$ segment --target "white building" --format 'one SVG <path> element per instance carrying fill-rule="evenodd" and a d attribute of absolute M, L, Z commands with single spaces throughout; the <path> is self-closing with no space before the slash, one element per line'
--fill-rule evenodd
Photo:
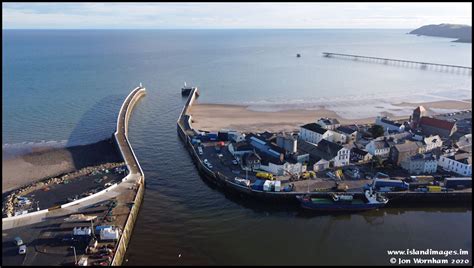
<path fill-rule="evenodd" d="M 415 175 L 424 174 L 428 174 L 435 173 L 437 170 L 437 161 L 435 156 L 431 154 L 417 154 L 406 159 L 401 162 L 401 167 L 406 170 L 411 174 L 417 174 Z"/>
<path fill-rule="evenodd" d="M 464 151 L 459 150 L 459 151 L 453 154 L 446 155 L 440 156 L 438 161 L 438 165 L 444 169 L 444 170 L 454 172 L 460 175 L 465 176 L 472 176 L 472 155 Z"/>
<path fill-rule="evenodd" d="M 370 153 L 373 156 L 377 156 L 382 158 L 386 158 L 389 157 L 390 149 L 391 145 L 389 141 L 388 141 L 383 138 L 379 139 L 375 139 L 369 142 L 365 147 L 366 151 Z"/>
<path fill-rule="evenodd" d="M 375 124 L 383 127 L 385 132 L 392 131 L 402 132 L 405 130 L 405 126 L 403 124 L 397 123 L 393 121 L 388 119 L 388 117 L 384 117 L 378 116 L 376 119 Z"/>
<path fill-rule="evenodd" d="M 299 138 L 305 141 L 316 144 L 323 139 L 328 139 L 332 140 L 333 131 L 323 128 L 319 125 L 315 123 L 310 123 L 300 127 L 300 133 Z"/>
<path fill-rule="evenodd" d="M 338 120 L 334 118 L 320 118 L 316 123 L 320 125 L 323 128 L 331 130 L 334 130 L 340 126 L 340 124 Z"/>
<path fill-rule="evenodd" d="M 441 148 L 443 144 L 443 142 L 440 137 L 439 135 L 433 135 L 435 136 L 424 137 L 422 141 L 423 143 L 422 151 L 425 152 L 430 152 L 438 148 Z"/>
<path fill-rule="evenodd" d="M 306 171 L 306 166 L 301 163 L 278 162 L 278 161 L 261 161 L 259 169 L 273 174 L 274 175 L 281 176 L 285 175 L 294 174 L 298 175 Z"/>

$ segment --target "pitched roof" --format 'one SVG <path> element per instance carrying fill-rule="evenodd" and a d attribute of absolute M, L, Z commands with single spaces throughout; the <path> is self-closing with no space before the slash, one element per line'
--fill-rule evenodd
<path fill-rule="evenodd" d="M 451 122 L 435 118 L 429 117 L 422 117 L 420 121 L 420 125 L 422 126 L 425 125 L 437 128 L 448 130 L 452 130 L 455 124 L 455 122 Z"/>
<path fill-rule="evenodd" d="M 380 140 L 373 140 L 374 146 L 376 149 L 380 149 L 389 148 L 390 146 L 390 144 L 384 139 Z"/>
<path fill-rule="evenodd" d="M 346 126 L 341 126 L 337 128 L 337 130 L 343 133 L 348 134 L 352 134 L 357 131 L 356 129 Z"/>
<path fill-rule="evenodd" d="M 365 156 L 365 155 L 370 154 L 367 151 L 360 149 L 356 147 L 355 147 L 351 149 L 351 153 L 352 153 Z"/>
<path fill-rule="evenodd" d="M 389 118 L 383 117 L 380 121 L 386 124 L 392 125 L 398 127 L 399 127 L 403 124 L 398 123 L 388 119 Z"/>
<path fill-rule="evenodd" d="M 394 147 L 398 152 L 402 152 L 417 151 L 419 147 L 416 142 L 412 142 L 408 141 L 407 142 L 400 144 L 398 144 L 394 145 Z"/>
<path fill-rule="evenodd" d="M 322 139 L 317 145 L 317 149 L 320 157 L 321 157 L 326 160 L 330 160 L 337 156 L 337 154 L 340 150 L 344 148 L 344 147 L 336 143 L 328 141 L 324 139 Z"/>
<path fill-rule="evenodd" d="M 321 118 L 317 121 L 322 121 L 323 123 L 327 125 L 331 125 L 340 124 L 338 120 L 335 118 Z"/>
<path fill-rule="evenodd" d="M 320 134 L 322 134 L 326 133 L 328 130 L 321 127 L 319 124 L 315 123 L 310 123 L 302 126 L 300 127 Z"/>

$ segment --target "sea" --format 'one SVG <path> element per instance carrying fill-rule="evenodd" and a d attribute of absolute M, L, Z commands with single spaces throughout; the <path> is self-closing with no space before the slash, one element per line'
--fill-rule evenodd
<path fill-rule="evenodd" d="M 387 250 L 468 250 L 470 255 L 459 258 L 472 260 L 472 209 L 463 207 L 433 207 L 421 205 L 410 208 L 393 208 L 354 214 L 331 215 L 309 214 L 293 205 L 269 204 L 230 195 L 213 188 L 198 173 L 176 132 L 176 121 L 185 101 L 179 92 L 184 82 L 200 89 L 199 103 L 240 104 L 255 110 L 313 109 L 324 106 L 347 118 L 362 118 L 388 111 L 394 114 L 409 111 L 395 103 L 471 99 L 472 75 L 455 71 L 422 69 L 418 67 L 323 57 L 322 52 L 343 53 L 472 67 L 472 44 L 452 42 L 454 39 L 409 35 L 409 29 L 379 29 L 251 30 L 2 30 L 2 149 L 4 157 L 26 153 L 41 146 L 60 147 L 91 143 L 110 137 L 114 131 L 118 111 L 126 95 L 141 82 L 148 92 L 135 108 L 130 122 L 129 139 L 146 176 L 146 193 L 125 260 L 124 265 L 323 265 L 338 264 L 355 265 L 374 264 L 389 265 L 392 257 Z"/>

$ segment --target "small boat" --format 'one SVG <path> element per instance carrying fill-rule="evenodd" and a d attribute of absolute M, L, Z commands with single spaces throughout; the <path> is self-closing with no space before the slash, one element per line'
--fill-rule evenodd
<path fill-rule="evenodd" d="M 297 58 L 301 57 L 301 54 L 296 54 L 296 57 L 299 57 Z"/>
<path fill-rule="evenodd" d="M 195 87 L 188 87 L 186 84 L 186 82 L 184 82 L 184 86 L 181 90 L 182 97 L 183 96 L 188 96 L 191 92 L 194 89 L 198 89 Z"/>
<path fill-rule="evenodd" d="M 388 199 L 378 193 L 373 192 L 372 189 L 369 189 L 364 192 L 364 197 L 360 198 L 356 198 L 352 195 L 346 194 L 333 194 L 329 197 L 316 198 L 309 195 L 301 195 L 295 196 L 298 200 L 303 208 L 308 209 L 320 211 L 361 211 L 375 209 L 380 208 L 386 205 L 388 201 Z"/>

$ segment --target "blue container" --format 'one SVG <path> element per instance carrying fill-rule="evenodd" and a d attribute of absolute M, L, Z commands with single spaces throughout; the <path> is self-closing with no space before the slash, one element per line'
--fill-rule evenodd
<path fill-rule="evenodd" d="M 265 181 L 263 180 L 256 180 L 254 184 L 250 187 L 254 190 L 263 191 L 263 186 Z"/>

